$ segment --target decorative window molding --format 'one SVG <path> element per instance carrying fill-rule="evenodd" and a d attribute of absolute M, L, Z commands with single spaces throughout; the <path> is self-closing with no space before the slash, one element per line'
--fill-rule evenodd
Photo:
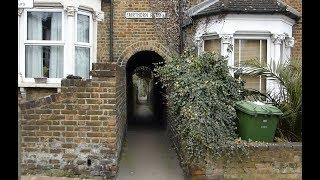
<path fill-rule="evenodd" d="M 282 43 L 286 36 L 284 35 L 286 34 L 272 34 L 271 39 L 274 44 L 282 44 Z"/>
<path fill-rule="evenodd" d="M 24 9 L 23 8 L 19 8 L 18 11 L 18 16 L 21 16 L 24 11 Z"/>
<path fill-rule="evenodd" d="M 66 6 L 64 9 L 67 15 L 70 16 L 75 16 L 76 12 L 77 14 L 78 8 L 79 7 L 71 6 Z"/>
<path fill-rule="evenodd" d="M 221 39 L 221 43 L 224 44 L 232 44 L 232 40 L 233 36 L 232 34 L 221 34 L 223 35 L 219 35 Z"/>
<path fill-rule="evenodd" d="M 104 19 L 104 12 L 100 11 L 94 11 L 92 14 L 93 21 L 103 21 Z"/>
<path fill-rule="evenodd" d="M 292 48 L 294 45 L 295 41 L 294 37 L 286 37 L 284 40 L 286 47 L 288 47 Z"/>

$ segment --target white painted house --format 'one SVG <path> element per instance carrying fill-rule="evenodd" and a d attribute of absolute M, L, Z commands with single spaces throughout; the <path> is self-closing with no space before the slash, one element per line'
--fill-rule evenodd
<path fill-rule="evenodd" d="M 291 49 L 294 45 L 293 28 L 297 18 L 301 16 L 299 12 L 294 9 L 283 2 L 278 0 L 236 0 L 206 0 L 199 4 L 190 8 L 186 12 L 189 18 L 186 22 L 185 28 L 191 26 L 196 29 L 192 38 L 193 43 L 197 45 L 198 55 L 205 51 L 214 51 L 226 56 L 230 67 L 240 67 L 244 61 L 256 58 L 269 64 L 273 61 L 277 62 L 288 60 L 291 54 Z M 278 84 L 270 78 L 242 76 L 246 83 L 246 87 L 255 89 L 261 92 L 275 92 L 279 90 Z M 233 71 L 231 68 L 230 72 L 233 76 Z"/>

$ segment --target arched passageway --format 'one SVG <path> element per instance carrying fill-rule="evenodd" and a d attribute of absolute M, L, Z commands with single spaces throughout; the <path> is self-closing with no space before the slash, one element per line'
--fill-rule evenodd
<path fill-rule="evenodd" d="M 164 63 L 164 59 L 154 51 L 140 51 L 132 56 L 128 61 L 126 66 L 127 88 L 127 114 L 128 128 L 160 128 L 165 129 L 166 125 L 164 100 L 165 100 L 164 96 L 165 90 L 160 86 L 162 86 L 156 77 L 153 76 L 152 72 L 155 67 L 154 63 Z M 143 83 L 137 84 L 137 79 L 134 78 L 134 74 L 137 74 L 137 70 L 142 67 L 149 70 L 144 71 L 144 76 L 148 76 L 148 82 L 144 81 L 140 77 L 139 80 Z"/>
<path fill-rule="evenodd" d="M 152 179 L 157 180 L 168 179 L 183 180 L 183 173 L 174 150 L 170 145 L 166 130 L 165 98 L 164 97 L 165 89 L 163 89 L 157 78 L 152 75 L 152 71 L 155 67 L 154 63 L 164 62 L 164 59 L 160 55 L 153 51 L 140 51 L 132 56 L 127 62 L 126 66 L 127 88 L 127 126 L 126 139 L 124 141 L 117 180 L 121 180 Z M 148 81 L 143 84 L 141 78 L 137 78 L 137 69 L 144 69 L 144 77 L 150 77 Z M 140 92 L 144 89 L 144 92 Z"/>

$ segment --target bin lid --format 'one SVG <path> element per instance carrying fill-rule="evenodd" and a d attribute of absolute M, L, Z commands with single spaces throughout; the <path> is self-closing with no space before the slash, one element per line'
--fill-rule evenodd
<path fill-rule="evenodd" d="M 263 103 L 261 102 L 255 101 L 257 102 L 249 101 L 238 101 L 237 103 L 236 101 L 235 107 L 236 109 L 251 115 L 263 114 L 266 115 L 281 115 L 283 114 L 282 111 L 278 108 L 272 105 Z"/>

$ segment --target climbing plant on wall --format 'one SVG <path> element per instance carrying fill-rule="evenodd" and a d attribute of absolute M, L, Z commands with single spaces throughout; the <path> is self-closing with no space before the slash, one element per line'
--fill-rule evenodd
<path fill-rule="evenodd" d="M 183 56 L 174 58 L 163 66 L 158 66 L 155 70 L 156 74 L 167 89 L 167 98 L 169 114 L 171 115 L 170 122 L 179 140 L 181 148 L 180 152 L 184 153 L 183 163 L 191 164 L 200 167 L 207 165 L 207 157 L 213 158 L 238 152 L 239 148 L 236 145 L 235 141 L 237 137 L 236 130 L 236 113 L 234 107 L 234 102 L 241 99 L 240 90 L 243 88 L 236 79 L 229 75 L 227 64 L 227 60 L 223 57 L 210 53 L 205 53 L 199 57 L 187 51 Z"/>

